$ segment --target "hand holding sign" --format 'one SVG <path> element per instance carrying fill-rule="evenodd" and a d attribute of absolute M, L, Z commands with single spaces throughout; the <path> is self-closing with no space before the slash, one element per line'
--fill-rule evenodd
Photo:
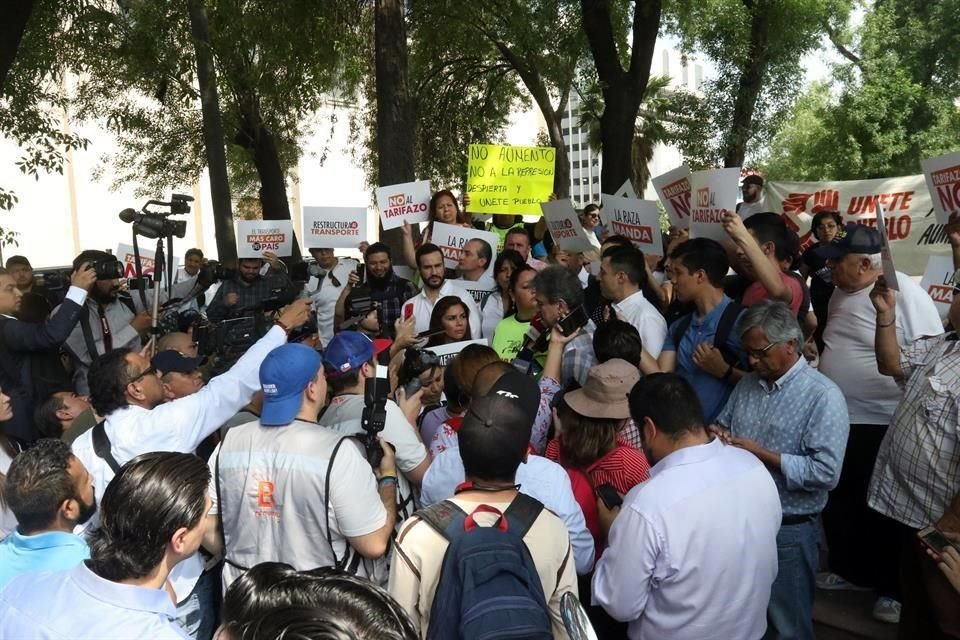
<path fill-rule="evenodd" d="M 884 278 L 888 287 L 895 290 L 899 290 L 899 285 L 890 247 L 885 217 L 884 208 L 878 205 L 876 223 L 881 235 L 882 242 L 881 259 Z"/>
<path fill-rule="evenodd" d="M 884 276 L 879 276 L 873 288 L 869 293 L 869 297 L 878 315 L 877 322 L 880 324 L 887 324 L 895 321 L 896 300 L 896 292 L 888 287 Z"/>
<path fill-rule="evenodd" d="M 725 210 L 722 215 L 722 224 L 723 228 L 734 242 L 748 242 L 751 237 L 744 224 L 743 220 L 738 214 Z"/>

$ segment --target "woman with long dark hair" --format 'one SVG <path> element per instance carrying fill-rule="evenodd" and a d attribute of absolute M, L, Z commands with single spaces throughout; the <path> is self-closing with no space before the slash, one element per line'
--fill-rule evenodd
<path fill-rule="evenodd" d="M 411 225 L 404 220 L 403 227 L 403 247 L 404 259 L 408 267 L 416 271 L 417 267 L 416 260 L 416 249 L 424 244 L 432 242 L 432 235 L 435 221 L 456 226 L 471 227 L 469 214 L 460 208 L 457 199 L 451 191 L 444 189 L 434 193 L 429 204 L 429 214 L 428 223 L 421 236 L 420 243 L 414 244 Z"/>
<path fill-rule="evenodd" d="M 535 290 L 532 283 L 537 274 L 536 269 L 524 263 L 512 273 L 509 290 L 512 303 L 511 311 L 496 325 L 490 344 L 504 361 L 510 361 L 514 359 L 522 347 L 524 337 L 528 330 L 531 322 L 537 313 L 537 306 L 535 296 Z"/>
<path fill-rule="evenodd" d="M 482 312 L 482 320 L 481 324 L 483 336 L 492 337 L 498 323 L 507 315 L 513 312 L 513 303 L 510 291 L 510 282 L 513 273 L 526 264 L 519 252 L 513 250 L 505 249 L 497 257 L 494 263 L 494 279 L 498 288 L 485 299 L 481 308 Z"/>
<path fill-rule="evenodd" d="M 431 336 L 426 346 L 429 347 L 447 344 L 471 339 L 469 309 L 458 296 L 446 296 L 437 301 L 431 316 L 429 331 L 433 332 L 442 330 L 442 332 Z"/>

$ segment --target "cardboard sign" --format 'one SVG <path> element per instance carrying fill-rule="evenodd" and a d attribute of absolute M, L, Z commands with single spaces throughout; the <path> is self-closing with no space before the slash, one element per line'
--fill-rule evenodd
<path fill-rule="evenodd" d="M 493 277 L 494 263 L 496 256 L 496 249 L 499 238 L 498 234 L 491 232 L 479 230 L 474 228 L 435 222 L 433 226 L 431 241 L 442 250 L 446 268 L 457 269 L 463 248 L 468 241 L 475 239 L 483 240 L 489 244 L 492 256 L 485 272 L 485 276 Z"/>
<path fill-rule="evenodd" d="M 250 220 L 239 220 L 237 224 L 237 240 L 238 258 L 262 258 L 265 252 L 271 252 L 280 257 L 292 256 L 292 244 L 293 234 L 292 221 L 288 220 L 278 221 Z"/>
<path fill-rule="evenodd" d="M 376 191 L 377 206 L 380 214 L 382 228 L 386 230 L 401 227 L 405 221 L 411 224 L 429 221 L 429 204 L 431 197 L 430 181 L 421 181 L 378 187 Z"/>
<path fill-rule="evenodd" d="M 469 149 L 467 192 L 470 198 L 470 209 L 472 213 L 540 215 L 540 203 L 546 202 L 553 191 L 556 151 L 553 147 L 525 147 L 496 145 L 470 144 Z"/>
<path fill-rule="evenodd" d="M 619 189 L 616 190 L 612 195 L 623 198 L 639 199 L 633 187 L 631 180 L 628 178 Z M 603 202 L 606 202 L 605 198 Z"/>
<path fill-rule="evenodd" d="M 921 286 L 930 295 L 938 309 L 941 319 L 946 318 L 954 296 L 953 276 L 954 272 L 952 256 L 931 256 L 928 262 L 921 281 Z"/>
<path fill-rule="evenodd" d="M 954 152 L 946 155 L 921 161 L 921 165 L 936 217 L 939 223 L 946 224 L 952 214 L 960 214 L 960 152 Z"/>
<path fill-rule="evenodd" d="M 492 293 L 497 290 L 497 286 L 495 282 L 486 285 L 481 282 L 474 282 L 459 280 L 458 284 L 470 294 L 476 303 L 478 308 L 482 308 L 487 298 Z"/>
<path fill-rule="evenodd" d="M 659 209 L 655 201 L 640 200 L 607 195 L 604 199 L 604 206 L 601 212 L 601 217 L 606 228 L 612 234 L 619 234 L 630 238 L 634 245 L 646 255 L 663 256 L 662 236 L 659 225 Z"/>
<path fill-rule="evenodd" d="M 115 254 L 116 258 L 120 261 L 123 267 L 123 278 L 136 278 L 136 264 L 134 250 L 132 244 L 119 243 Z M 142 271 L 142 275 L 147 276 L 153 274 L 155 267 L 155 253 L 153 250 L 140 247 L 139 252 Z M 182 262 L 177 258 L 173 258 L 173 263 L 176 267 Z M 166 271 L 164 271 L 163 277 L 163 281 L 166 281 Z M 166 261 L 170 262 L 170 257 L 166 256 Z"/>
<path fill-rule="evenodd" d="M 944 227 L 931 212 L 933 206 L 923 174 L 919 175 L 865 180 L 810 182 L 787 182 L 767 181 L 764 186 L 764 202 L 770 211 L 781 212 L 788 225 L 801 235 L 802 250 L 814 243 L 810 228 L 813 214 L 822 210 L 835 210 L 840 212 L 844 223 L 854 222 L 876 227 L 876 211 L 878 204 L 884 207 L 887 234 L 892 247 L 896 249 L 898 270 L 913 276 L 921 276 L 931 255 L 952 255 Z"/>
<path fill-rule="evenodd" d="M 303 231 L 302 236 L 304 248 L 356 249 L 360 243 L 367 240 L 367 209 L 363 207 L 316 207 L 308 206 L 303 208 Z"/>
<path fill-rule="evenodd" d="M 888 288 L 899 291 L 899 285 L 891 252 L 884 216 L 883 206 L 878 206 L 877 211 L 877 225 L 880 230 L 882 241 L 881 257 L 883 273 L 886 284 Z"/>
<path fill-rule="evenodd" d="M 651 179 L 654 188 L 669 217 L 671 226 L 683 229 L 689 228 L 691 212 L 691 181 L 692 175 L 690 170 L 685 164 L 666 173 Z"/>
<path fill-rule="evenodd" d="M 441 366 L 445 366 L 458 354 L 468 345 L 473 344 L 479 344 L 487 347 L 488 340 L 484 338 L 457 342 L 444 345 L 426 348 L 426 350 L 433 352 L 439 358 Z"/>
<path fill-rule="evenodd" d="M 739 184 L 740 167 L 693 172 L 690 181 L 692 194 L 690 224 L 690 238 L 703 237 L 719 241 L 725 241 L 731 239 L 722 226 L 722 215 L 725 210 L 734 211 L 736 206 Z"/>
<path fill-rule="evenodd" d="M 592 251 L 595 247 L 586 235 L 577 213 L 569 199 L 564 199 L 548 202 L 543 202 L 540 206 L 547 223 L 548 228 L 555 243 L 565 251 L 575 253 Z"/>

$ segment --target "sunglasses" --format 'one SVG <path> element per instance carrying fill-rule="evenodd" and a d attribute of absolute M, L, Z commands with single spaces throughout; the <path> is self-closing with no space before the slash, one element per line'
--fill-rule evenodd
<path fill-rule="evenodd" d="M 137 382 L 149 375 L 157 375 L 157 369 L 151 366 L 136 377 L 131 380 L 128 384 L 132 384 Z"/>

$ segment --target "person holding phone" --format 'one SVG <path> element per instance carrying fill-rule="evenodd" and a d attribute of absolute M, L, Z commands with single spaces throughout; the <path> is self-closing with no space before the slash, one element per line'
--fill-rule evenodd
<path fill-rule="evenodd" d="M 584 292 L 579 279 L 563 266 L 555 265 L 546 268 L 538 273 L 532 282 L 539 314 L 544 327 L 548 331 L 557 325 L 568 336 L 571 331 L 580 330 L 579 335 L 565 346 L 560 381 L 561 387 L 566 387 L 572 380 L 581 385 L 585 385 L 590 370 L 596 363 L 596 358 L 593 348 L 593 336 L 596 326 L 583 312 Z"/>

